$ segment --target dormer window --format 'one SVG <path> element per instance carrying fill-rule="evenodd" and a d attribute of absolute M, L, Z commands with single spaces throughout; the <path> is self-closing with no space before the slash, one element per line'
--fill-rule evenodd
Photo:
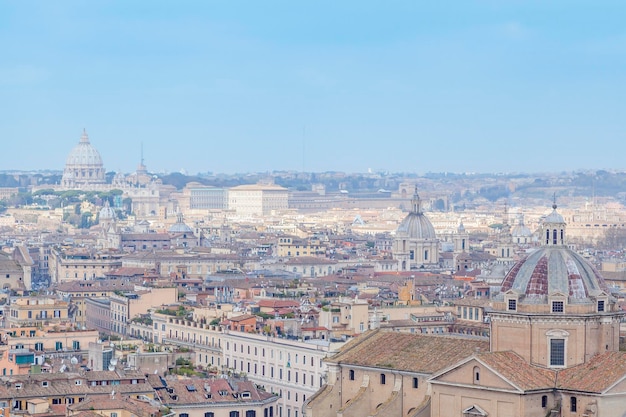
<path fill-rule="evenodd" d="M 562 301 L 552 301 L 551 308 L 552 313 L 563 313 L 564 311 L 564 302 Z"/>
<path fill-rule="evenodd" d="M 44 387 L 48 387 L 49 385 L 48 381 L 42 381 L 41 386 Z"/>
<path fill-rule="evenodd" d="M 509 299 L 508 301 L 508 305 L 507 307 L 508 311 L 517 311 L 517 300 L 515 299 Z"/>
<path fill-rule="evenodd" d="M 597 311 L 600 312 L 604 312 L 605 310 L 605 300 L 598 300 L 597 303 Z"/>

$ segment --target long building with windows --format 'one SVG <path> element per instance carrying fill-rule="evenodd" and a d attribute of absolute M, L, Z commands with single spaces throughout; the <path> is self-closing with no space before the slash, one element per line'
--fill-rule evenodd
<path fill-rule="evenodd" d="M 251 381 L 280 396 L 277 406 L 277 417 L 302 417 L 302 405 L 324 384 L 327 366 L 323 360 L 338 350 L 342 343 L 333 343 L 323 340 L 297 341 L 251 333 L 223 330 L 219 327 L 186 318 L 156 313 L 152 313 L 152 334 L 147 334 L 154 342 L 174 345 L 189 348 L 195 352 L 196 365 L 226 373 L 245 374 Z"/>

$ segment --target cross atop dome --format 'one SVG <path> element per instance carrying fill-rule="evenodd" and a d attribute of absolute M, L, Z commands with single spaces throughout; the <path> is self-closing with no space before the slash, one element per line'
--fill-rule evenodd
<path fill-rule="evenodd" d="M 90 143 L 89 140 L 87 133 L 85 128 L 84 128 L 80 139 L 80 143 Z"/>

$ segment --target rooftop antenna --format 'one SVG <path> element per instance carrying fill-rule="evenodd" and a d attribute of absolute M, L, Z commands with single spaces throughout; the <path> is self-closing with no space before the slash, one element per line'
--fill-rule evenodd
<path fill-rule="evenodd" d="M 306 125 L 304 125 L 303 128 L 302 147 L 302 171 L 304 174 L 306 167 Z"/>

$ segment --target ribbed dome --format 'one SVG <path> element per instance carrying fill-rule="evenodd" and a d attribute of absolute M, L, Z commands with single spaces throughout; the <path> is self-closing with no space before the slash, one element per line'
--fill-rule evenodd
<path fill-rule="evenodd" d="M 532 232 L 529 228 L 524 225 L 518 225 L 513 228 L 511 233 L 513 237 L 528 237 L 532 236 Z"/>
<path fill-rule="evenodd" d="M 67 158 L 61 183 L 63 186 L 71 188 L 96 185 L 105 183 L 105 171 L 101 157 L 99 153 L 90 143 L 86 131 L 84 131 L 78 144 L 72 149 Z"/>
<path fill-rule="evenodd" d="M 599 295 L 602 291 L 609 293 L 608 288 L 602 277 L 594 267 L 581 256 L 566 246 L 565 231 L 565 223 L 562 216 L 556 210 L 557 206 L 555 202 L 552 212 L 544 220 L 542 226 L 545 238 L 543 246 L 516 264 L 506 275 L 501 288 L 501 293 L 512 290 L 520 294 L 525 295 L 527 302 L 547 302 L 547 296 L 556 293 L 562 293 L 573 301 L 578 300 L 588 301 L 589 297 Z"/>
<path fill-rule="evenodd" d="M 115 212 L 110 206 L 108 202 L 108 200 L 100 211 L 99 214 L 99 219 L 100 221 L 107 220 L 112 220 L 116 218 Z"/>
<path fill-rule="evenodd" d="M 403 220 L 396 231 L 396 236 L 400 237 L 401 236 L 410 239 L 436 239 L 435 229 L 430 221 L 421 211 L 420 200 L 416 189 L 412 202 L 412 211 Z"/>
<path fill-rule="evenodd" d="M 78 145 L 75 146 L 69 154 L 66 160 L 66 167 L 91 167 L 89 166 L 98 167 L 102 167 L 103 163 L 100 155 L 96 148 L 92 146 L 86 133 L 87 132 L 83 132 Z"/>
<path fill-rule="evenodd" d="M 171 226 L 168 230 L 169 233 L 191 233 L 194 231 L 190 227 L 183 223 L 175 223 L 175 224 Z"/>
<path fill-rule="evenodd" d="M 509 272 L 502 283 L 501 292 L 505 292 L 511 289 L 532 299 L 543 300 L 547 295 L 559 292 L 574 299 L 584 300 L 591 296 L 597 296 L 601 291 L 608 292 L 608 288 L 604 280 L 597 270 L 582 257 L 573 251 L 563 246 L 546 246 L 530 254 L 527 258 L 518 262 Z"/>
<path fill-rule="evenodd" d="M 182 213 L 178 212 L 177 215 L 177 222 L 171 226 L 168 230 L 168 233 L 172 234 L 185 233 L 193 233 L 193 229 L 192 229 L 183 222 L 183 217 Z"/>
<path fill-rule="evenodd" d="M 423 213 L 418 213 L 410 212 L 397 228 L 396 235 L 406 236 L 410 239 L 436 239 L 436 234 L 433 225 Z"/>

